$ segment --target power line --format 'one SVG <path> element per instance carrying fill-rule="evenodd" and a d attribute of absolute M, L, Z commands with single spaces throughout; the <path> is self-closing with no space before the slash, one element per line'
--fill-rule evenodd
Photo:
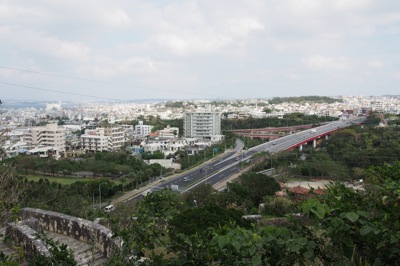
<path fill-rule="evenodd" d="M 153 90 L 168 92 L 173 92 L 187 94 L 203 96 L 211 97 L 216 98 L 227 98 L 226 96 L 224 97 L 220 96 L 201 93 L 182 91 L 177 90 L 163 89 L 138 85 L 134 85 L 130 84 L 99 80 L 84 78 L 58 74 L 46 72 L 31 70 L 23 69 L 14 67 L 2 66 L 0 64 L 0 68 L 6 69 L 23 72 L 51 76 L 68 79 L 75 80 L 93 82 L 107 84 L 115 86 L 132 87 Z M 88 95 L 84 95 L 87 97 L 92 97 L 97 98 L 99 97 Z M 54 92 L 64 93 L 66 92 L 58 91 Z M 42 89 L 45 90 L 47 89 Z M 80 94 L 75 94 L 78 95 Z M 103 98 L 106 99 L 108 98 Z"/>
<path fill-rule="evenodd" d="M 0 82 L 0 84 L 17 87 L 26 88 L 43 91 L 59 93 L 71 95 L 74 95 L 88 97 L 101 99 L 119 101 L 127 101 L 125 100 L 124 100 L 113 98 L 104 97 L 78 93 L 68 92 L 55 90 L 49 89 L 40 88 L 31 86 L 22 85 L 11 83 L 4 82 Z"/>

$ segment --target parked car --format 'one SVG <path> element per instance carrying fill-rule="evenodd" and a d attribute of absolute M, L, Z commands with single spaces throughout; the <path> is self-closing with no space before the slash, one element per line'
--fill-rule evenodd
<path fill-rule="evenodd" d="M 105 207 L 104 208 L 104 212 L 110 212 L 114 210 L 115 208 L 115 206 L 113 205 L 109 205 Z"/>

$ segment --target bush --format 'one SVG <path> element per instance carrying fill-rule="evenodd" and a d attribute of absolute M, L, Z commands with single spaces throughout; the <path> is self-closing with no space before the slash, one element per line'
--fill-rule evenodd
<path fill-rule="evenodd" d="M 286 214 L 291 213 L 294 211 L 295 207 L 292 201 L 289 199 L 285 197 L 268 196 L 264 198 L 264 207 L 263 214 L 265 214 L 275 216 L 283 216 Z"/>

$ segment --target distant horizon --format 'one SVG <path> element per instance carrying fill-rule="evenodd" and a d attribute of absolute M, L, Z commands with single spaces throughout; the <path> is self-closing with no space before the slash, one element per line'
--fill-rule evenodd
<path fill-rule="evenodd" d="M 276 98 L 294 98 L 316 96 L 323 97 L 327 97 L 335 99 L 339 99 L 342 97 L 386 97 L 399 98 L 400 94 L 398 95 L 341 95 L 331 96 L 325 95 L 312 95 L 290 96 L 276 96 L 268 98 L 254 98 L 232 99 L 213 99 L 209 98 L 183 99 L 164 99 L 160 98 L 148 99 L 134 99 L 121 101 L 113 100 L 98 100 L 100 99 L 92 100 L 32 100 L 2 99 L 2 103 L 0 106 L 3 108 L 9 107 L 14 108 L 22 108 L 21 105 L 25 108 L 38 106 L 39 105 L 43 105 L 44 108 L 46 104 L 54 104 L 60 102 L 63 104 L 73 104 L 92 103 L 94 104 L 99 103 L 116 104 L 131 103 L 146 104 L 167 102 L 204 101 L 216 102 L 221 101 L 234 101 L 257 100 L 270 100 Z"/>

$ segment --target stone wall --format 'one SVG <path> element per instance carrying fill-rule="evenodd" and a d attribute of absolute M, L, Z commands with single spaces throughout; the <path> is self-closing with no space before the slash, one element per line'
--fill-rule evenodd
<path fill-rule="evenodd" d="M 117 238 L 113 238 L 112 231 L 108 228 L 95 222 L 55 212 L 38 209 L 28 208 L 23 208 L 20 212 L 21 219 L 26 219 L 33 218 L 37 219 L 42 229 L 64 235 L 88 243 L 93 244 L 105 257 L 109 257 L 113 250 L 119 250 L 121 246 L 121 241 Z"/>
<path fill-rule="evenodd" d="M 26 253 L 28 257 L 34 257 L 40 254 L 46 256 L 50 255 L 49 251 L 46 245 L 38 235 L 41 231 L 36 229 L 39 225 L 38 221 L 35 219 L 30 219 L 28 220 L 20 221 L 16 223 L 9 223 L 6 229 L 6 239 L 12 241 L 15 245 L 20 246 Z"/>

